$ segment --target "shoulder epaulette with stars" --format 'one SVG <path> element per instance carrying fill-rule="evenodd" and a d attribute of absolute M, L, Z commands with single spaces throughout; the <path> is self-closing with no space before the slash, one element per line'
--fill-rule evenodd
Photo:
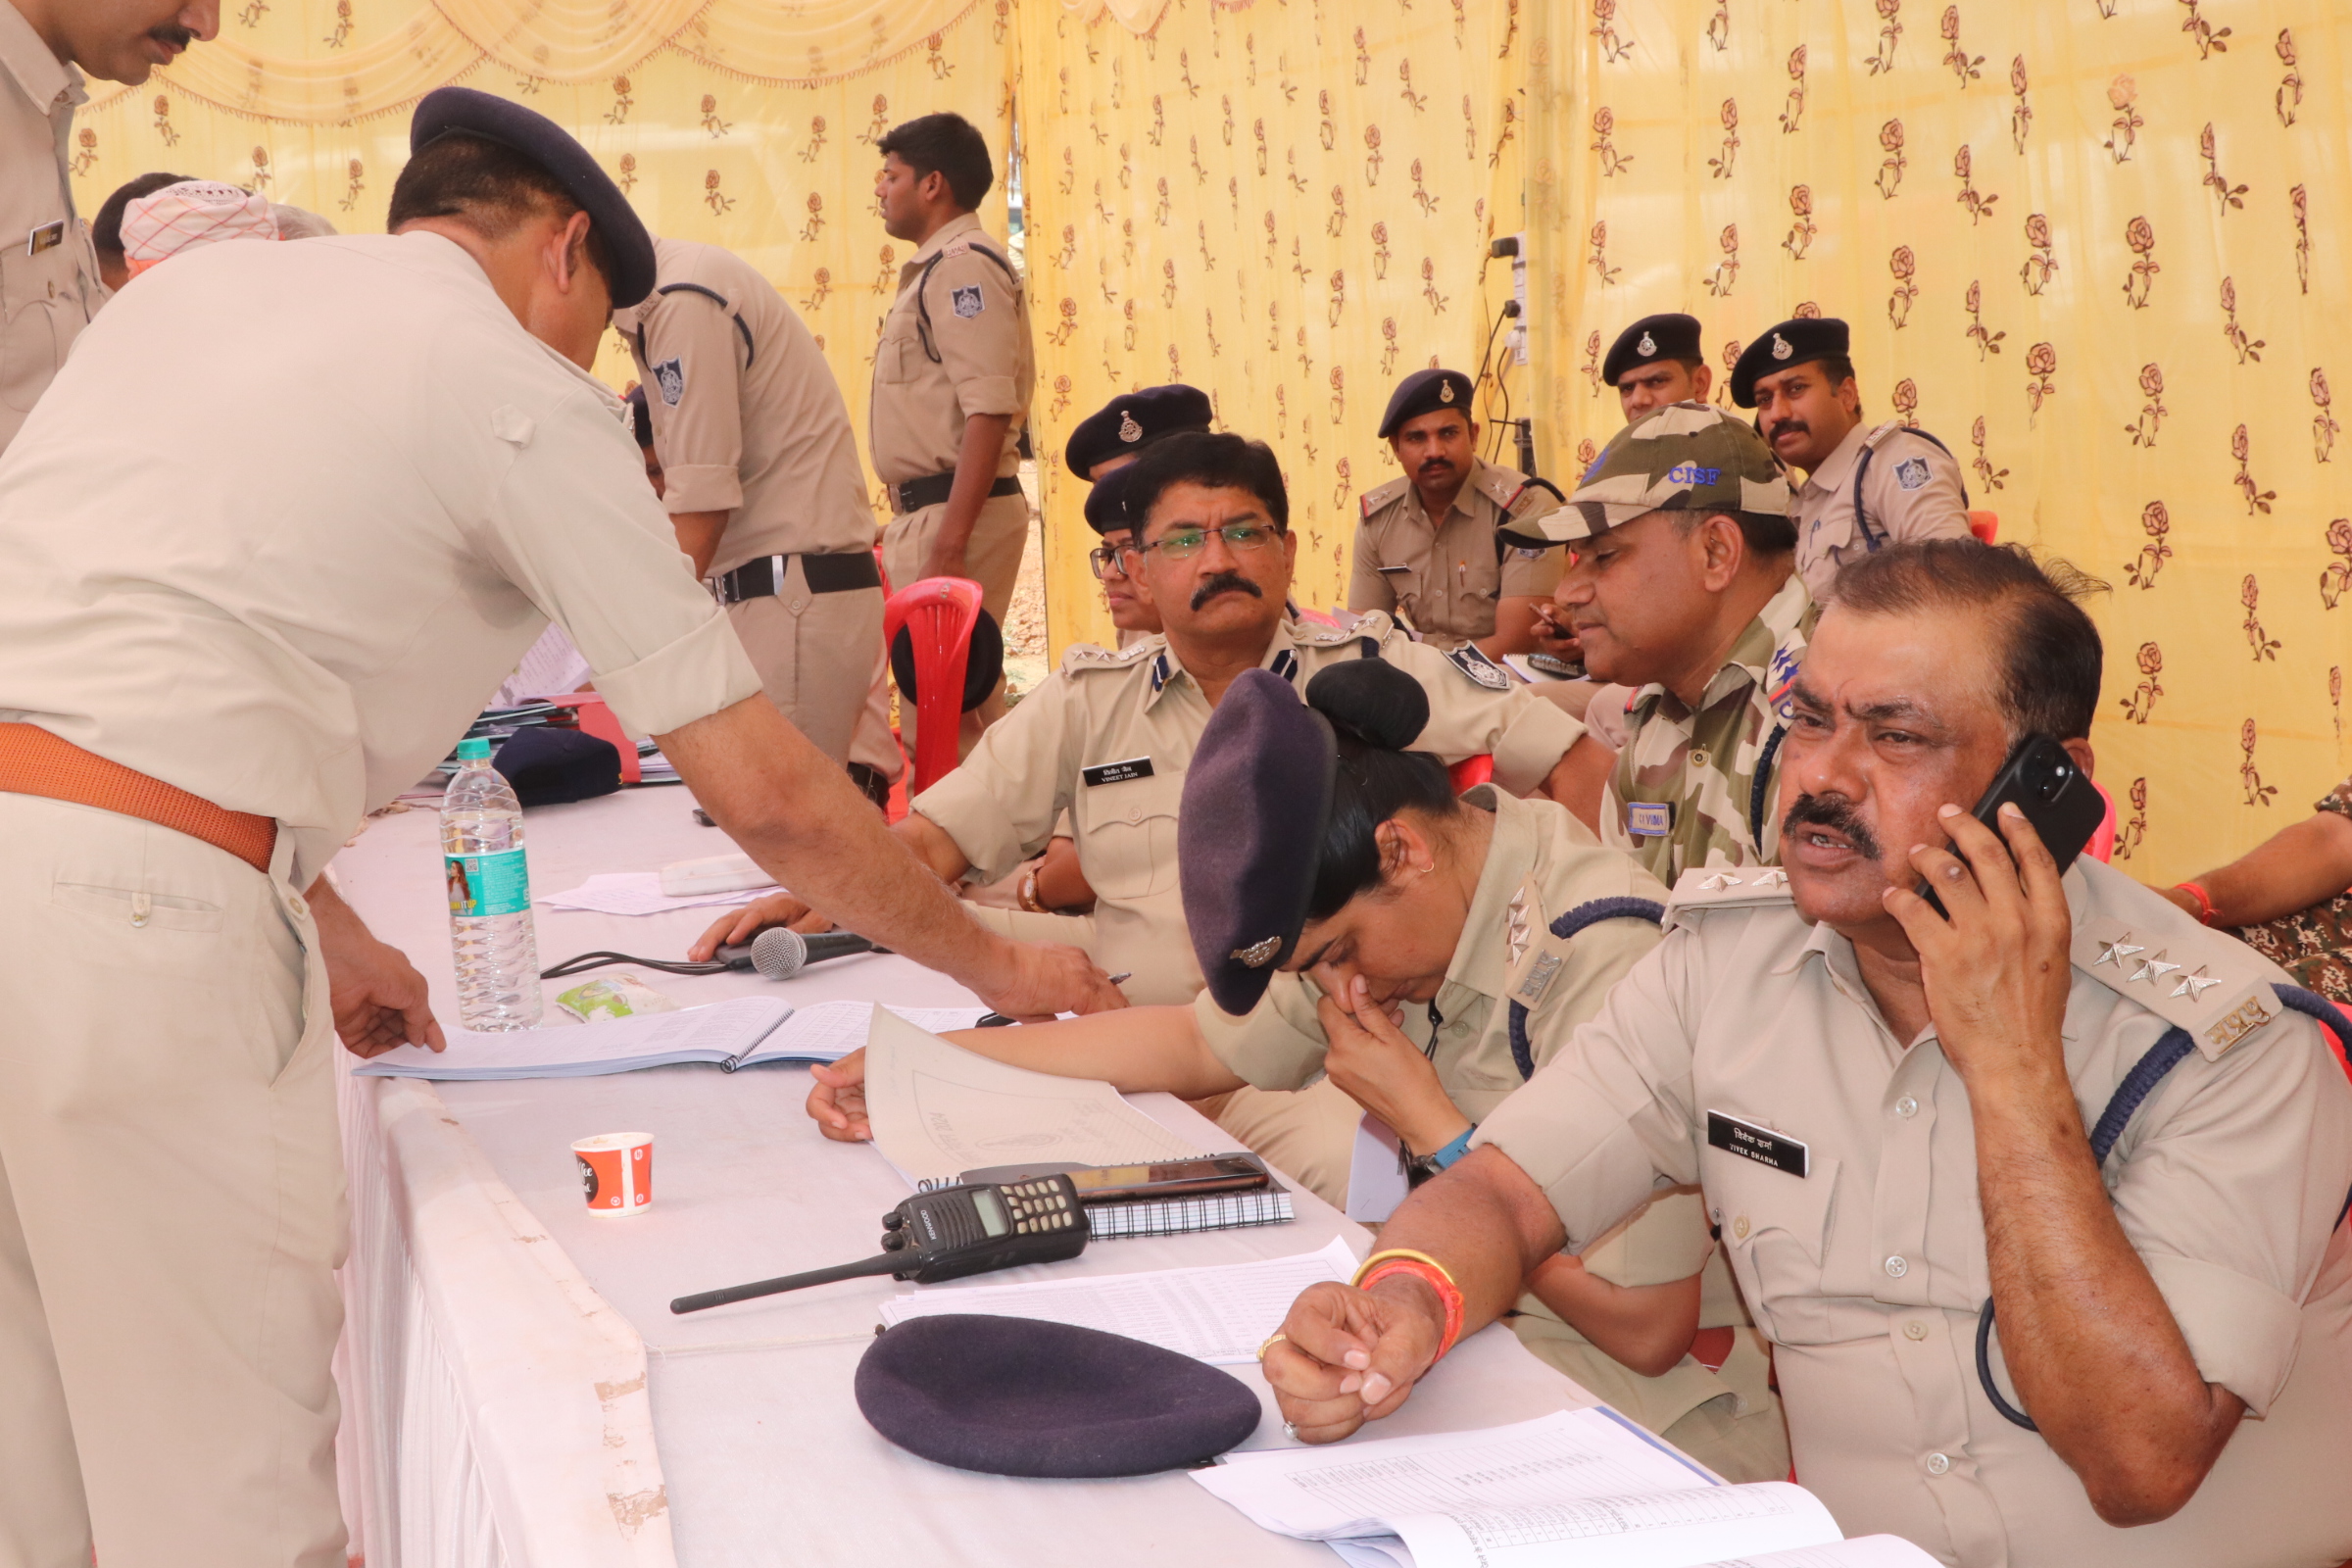
<path fill-rule="evenodd" d="M 1668 929 L 1712 911 L 1789 905 L 1791 898 L 1788 875 L 1779 866 L 1694 867 L 1686 869 L 1675 883 L 1662 923 Z"/>
<path fill-rule="evenodd" d="M 1383 646 L 1395 630 L 1395 622 L 1384 611 L 1361 612 L 1350 625 L 1343 627 L 1302 620 L 1295 623 L 1294 640 L 1298 646 L 1319 649 L 1358 642 L 1368 638 Z"/>
<path fill-rule="evenodd" d="M 1098 645 L 1083 643 L 1073 645 L 1067 650 L 1059 667 L 1062 672 L 1074 675 L 1088 672 L 1131 667 L 1164 646 L 1163 639 L 1149 636 L 1122 650 L 1107 649 Z"/>
<path fill-rule="evenodd" d="M 2252 951 L 2224 933 L 2209 930 L 2142 932 L 2113 917 L 2093 917 L 2076 924 L 2069 957 L 2076 968 L 2167 1021 L 2187 1031 L 2198 1051 L 2210 1060 L 2220 1057 L 2249 1034 L 2279 1017 L 2284 1011 Z"/>
<path fill-rule="evenodd" d="M 1473 486 L 1506 514 L 1512 514 L 1514 509 L 1530 492 L 1529 483 L 1525 476 L 1514 470 L 1495 465 L 1488 464 L 1479 468 L 1473 476 Z M 1545 493 L 1537 489 L 1534 494 L 1541 496 Z"/>
<path fill-rule="evenodd" d="M 1360 500 L 1362 516 L 1367 520 L 1401 499 L 1410 486 L 1409 476 L 1400 475 L 1362 493 Z"/>

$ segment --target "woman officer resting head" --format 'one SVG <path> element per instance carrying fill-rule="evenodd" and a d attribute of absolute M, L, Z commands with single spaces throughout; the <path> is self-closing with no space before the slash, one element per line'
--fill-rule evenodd
<path fill-rule="evenodd" d="M 1423 688 L 1392 665 L 1373 658 L 1324 669 L 1304 695 L 1265 670 L 1237 678 L 1206 726 L 1185 779 L 1178 860 L 1188 924 L 1208 989 L 1190 1006 L 1149 1006 L 1040 1025 L 960 1032 L 948 1037 L 964 1048 L 1034 1071 L 1105 1080 L 1124 1092 L 1164 1091 L 1195 1101 L 1240 1089 L 1298 1090 L 1325 1076 L 1396 1133 L 1419 1175 L 1439 1171 L 1465 1153 L 1476 1123 L 1598 1009 L 1609 987 L 1655 945 L 1662 888 L 1628 857 L 1601 847 L 1563 808 L 1480 786 L 1456 798 L 1443 762 L 1409 749 L 1430 716 Z M 1697 1195 L 1669 1193 L 1580 1257 L 1557 1254 L 1533 1269 L 1518 1325 L 1522 1342 L 1595 1394 L 1735 1479 L 1775 1479 L 1787 1473 L 1786 1442 L 1759 1342 L 1744 1330 L 1719 1375 L 1689 1355 L 1703 1318 L 1726 1329 L 1745 1322 L 1712 1245 Z M 865 1139 L 862 1053 L 817 1068 L 808 1109 L 828 1138 Z M 1281 1149 L 1258 1149 L 1279 1168 Z"/>

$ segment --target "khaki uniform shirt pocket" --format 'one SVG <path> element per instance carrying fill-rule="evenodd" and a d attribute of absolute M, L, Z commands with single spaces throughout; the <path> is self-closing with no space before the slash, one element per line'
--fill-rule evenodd
<path fill-rule="evenodd" d="M 1073 811 L 1083 822 L 1077 839 L 1083 871 L 1100 898 L 1127 904 L 1171 890 L 1177 885 L 1177 822 L 1183 779 L 1179 774 L 1144 778 L 1083 788 Z"/>
<path fill-rule="evenodd" d="M 74 336 L 83 322 L 80 297 L 76 287 L 78 245 L 73 236 L 35 256 L 24 255 L 25 242 L 19 238 L 0 248 L 0 404 L 19 412 L 30 410 L 54 376 Z"/>
<path fill-rule="evenodd" d="M 1708 1150 L 1702 1156 L 1702 1181 L 1711 1213 L 1719 1216 L 1720 1239 L 1758 1326 L 1776 1342 L 1799 1345 L 1829 1343 L 1829 1313 L 1824 1292 L 1827 1234 L 1839 1160 L 1816 1156 L 1806 1177 L 1775 1170 L 1748 1159 Z"/>

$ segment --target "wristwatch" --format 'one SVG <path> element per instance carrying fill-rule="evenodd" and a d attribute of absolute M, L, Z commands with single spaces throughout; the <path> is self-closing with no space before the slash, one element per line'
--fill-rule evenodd
<path fill-rule="evenodd" d="M 1033 869 L 1024 876 L 1019 884 L 1016 897 L 1020 907 L 1028 912 L 1051 913 L 1051 909 L 1041 902 L 1038 896 L 1038 873 Z"/>
<path fill-rule="evenodd" d="M 1406 1161 L 1406 1172 L 1409 1186 L 1416 1187 L 1459 1160 L 1468 1152 L 1471 1139 L 1476 1130 L 1475 1125 L 1465 1129 L 1447 1145 L 1427 1154 L 1415 1156 Z"/>

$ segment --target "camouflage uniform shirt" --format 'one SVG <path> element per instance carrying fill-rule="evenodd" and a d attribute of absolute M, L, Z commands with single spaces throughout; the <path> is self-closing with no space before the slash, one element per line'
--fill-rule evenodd
<path fill-rule="evenodd" d="M 1604 842 L 1633 854 L 1655 877 L 1670 882 L 1688 868 L 1778 862 L 1780 850 L 1773 781 L 1788 697 L 1817 613 L 1801 579 L 1793 573 L 1739 638 L 1694 711 L 1659 683 L 1642 686 L 1628 703 L 1629 737 L 1604 790 L 1601 824 Z M 1756 788 L 1760 765 L 1764 773 L 1761 795 Z"/>

